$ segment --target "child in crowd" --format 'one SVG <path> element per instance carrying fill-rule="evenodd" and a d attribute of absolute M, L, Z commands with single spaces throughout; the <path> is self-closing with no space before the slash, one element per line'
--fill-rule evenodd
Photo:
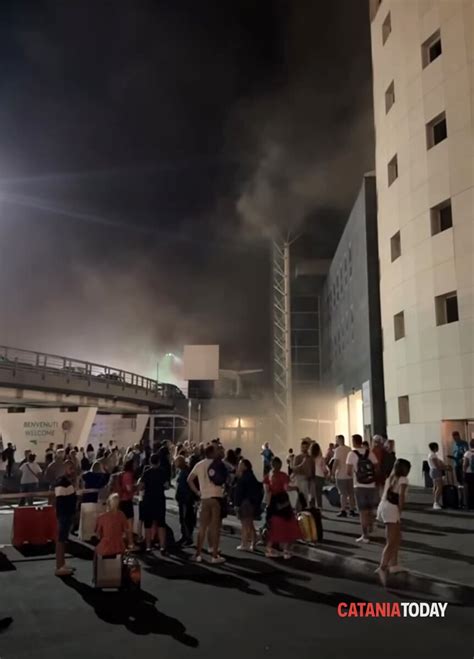
<path fill-rule="evenodd" d="M 430 476 L 433 482 L 433 510 L 441 510 L 443 479 L 443 474 L 447 467 L 445 463 L 439 458 L 438 454 L 439 446 L 435 441 L 429 444 L 430 452 L 428 456 L 428 463 L 430 470 Z"/>
<path fill-rule="evenodd" d="M 100 515 L 97 521 L 96 534 L 99 539 L 99 542 L 96 548 L 96 554 L 100 556 L 111 556 L 124 553 L 126 549 L 124 538 L 128 531 L 127 519 L 124 513 L 120 509 L 120 496 L 116 493 L 109 496 L 107 500 L 107 512 Z"/>
<path fill-rule="evenodd" d="M 389 569 L 393 572 L 400 571 L 398 564 L 398 554 L 401 542 L 401 530 L 400 519 L 405 500 L 408 483 L 408 475 L 410 471 L 411 465 L 409 461 L 402 459 L 397 459 L 395 463 L 393 471 L 386 482 L 382 499 L 378 507 L 377 514 L 378 519 L 384 523 L 386 528 L 386 544 L 382 554 L 380 566 L 375 570 L 384 586 L 385 586 Z"/>

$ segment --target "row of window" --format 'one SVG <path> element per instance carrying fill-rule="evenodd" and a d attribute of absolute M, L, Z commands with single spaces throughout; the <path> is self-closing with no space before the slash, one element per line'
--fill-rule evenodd
<path fill-rule="evenodd" d="M 422 67 L 425 68 L 442 54 L 442 47 L 440 30 L 436 30 L 421 46 L 421 55 Z M 387 41 L 392 31 L 391 14 L 389 11 L 382 25 L 382 41 L 384 45 Z"/>
<path fill-rule="evenodd" d="M 439 296 L 436 296 L 434 300 L 435 306 L 436 324 L 439 326 L 459 321 L 459 314 L 457 292 L 453 291 Z M 401 311 L 393 316 L 395 342 L 406 336 L 405 329 L 405 324 L 404 311 Z"/>
<path fill-rule="evenodd" d="M 334 359 L 341 356 L 350 343 L 354 341 L 354 320 L 353 309 L 351 308 L 345 315 L 339 326 L 332 336 L 331 343 L 331 350 L 333 358 Z"/>
<path fill-rule="evenodd" d="M 327 294 L 326 303 L 328 309 L 334 311 L 343 296 L 349 281 L 352 276 L 352 249 L 350 244 L 339 268 L 333 284 Z"/>
<path fill-rule="evenodd" d="M 431 208 L 430 211 L 431 235 L 433 236 L 447 230 L 453 226 L 453 222 L 451 200 L 448 199 Z M 390 239 L 390 245 L 391 261 L 393 262 L 399 258 L 402 254 L 401 232 L 397 231 Z"/>

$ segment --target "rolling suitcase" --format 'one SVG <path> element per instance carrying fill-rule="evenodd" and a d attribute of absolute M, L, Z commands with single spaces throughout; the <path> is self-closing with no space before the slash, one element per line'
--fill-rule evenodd
<path fill-rule="evenodd" d="M 321 542 L 323 539 L 323 531 L 322 518 L 322 514 L 320 509 L 315 507 L 311 507 L 307 510 L 312 516 L 314 520 L 316 528 L 316 537 L 315 542 Z"/>
<path fill-rule="evenodd" d="M 13 517 L 12 542 L 12 546 L 20 546 L 27 543 L 34 545 L 45 545 L 52 541 L 56 541 L 57 529 L 55 512 L 53 506 L 35 507 L 26 506 L 15 508 Z"/>
<path fill-rule="evenodd" d="M 96 528 L 97 520 L 100 514 L 105 511 L 104 505 L 97 503 L 82 503 L 80 509 L 80 517 L 78 537 L 82 541 L 90 541 L 96 534 Z"/>
<path fill-rule="evenodd" d="M 122 588 L 131 591 L 136 591 L 140 590 L 141 584 L 141 566 L 137 559 L 131 556 L 124 556 L 122 564 Z"/>
<path fill-rule="evenodd" d="M 340 504 L 341 504 L 339 491 L 335 485 L 329 485 L 324 487 L 323 488 L 323 493 L 332 507 L 340 508 Z"/>
<path fill-rule="evenodd" d="M 459 495 L 457 486 L 454 485 L 452 471 L 449 469 L 447 469 L 446 474 L 446 482 L 442 488 L 442 504 L 443 508 L 457 509 L 460 507 L 459 500 Z"/>
<path fill-rule="evenodd" d="M 94 558 L 94 568 L 93 581 L 94 587 L 99 589 L 108 588 L 120 589 L 122 585 L 122 555 L 106 556 L 100 556 L 96 554 Z"/>
<path fill-rule="evenodd" d="M 316 524 L 313 515 L 308 511 L 302 511 L 297 515 L 297 519 L 301 534 L 302 538 L 305 542 L 317 542 L 317 533 Z"/>

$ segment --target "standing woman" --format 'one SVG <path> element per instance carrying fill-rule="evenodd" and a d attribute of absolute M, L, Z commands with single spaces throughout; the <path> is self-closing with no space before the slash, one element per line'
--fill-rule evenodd
<path fill-rule="evenodd" d="M 133 499 L 135 491 L 134 464 L 133 460 L 128 460 L 124 465 L 123 471 L 119 475 L 119 486 L 118 490 L 119 498 L 119 508 L 124 515 L 127 521 L 127 538 L 129 551 L 133 551 L 137 548 L 134 546 L 133 535 L 134 509 Z"/>
<path fill-rule="evenodd" d="M 433 484 L 433 510 L 442 510 L 443 474 L 447 468 L 446 464 L 438 457 L 439 444 L 435 442 L 429 444 L 430 452 L 428 456 L 428 463 L 430 470 L 430 474 Z"/>
<path fill-rule="evenodd" d="M 319 509 L 322 509 L 322 494 L 326 478 L 329 474 L 329 470 L 323 455 L 319 444 L 316 442 L 311 445 L 310 454 L 314 462 L 314 469 L 315 477 L 314 475 L 311 497 L 315 499 L 316 505 Z"/>
<path fill-rule="evenodd" d="M 269 528 L 267 546 L 265 555 L 269 558 L 277 557 L 278 553 L 273 548 L 274 544 L 281 544 L 283 548 L 283 559 L 291 559 L 290 545 L 301 538 L 299 527 L 287 492 L 298 488 L 289 485 L 289 476 L 281 471 L 282 461 L 277 457 L 273 457 L 271 465 L 272 471 L 264 477 L 264 484 L 268 502 L 267 511 L 267 523 Z"/>
<path fill-rule="evenodd" d="M 390 568 L 395 572 L 398 567 L 398 554 L 401 542 L 401 527 L 400 520 L 406 497 L 406 493 L 408 485 L 408 475 L 410 471 L 411 465 L 409 461 L 402 459 L 398 459 L 395 463 L 394 468 L 386 483 L 382 499 L 378 507 L 377 515 L 378 519 L 384 523 L 386 528 L 386 544 L 383 551 L 380 564 L 376 571 L 383 585 L 386 586 L 387 574 Z"/>
<path fill-rule="evenodd" d="M 145 470 L 138 484 L 143 491 L 143 502 L 142 506 L 145 531 L 146 552 L 152 552 L 152 542 L 157 532 L 162 555 L 165 551 L 166 547 L 166 510 L 165 487 L 168 478 L 166 469 L 163 469 L 160 464 L 160 459 L 158 454 L 152 454 L 150 458 L 150 468 Z"/>
<path fill-rule="evenodd" d="M 238 517 L 241 522 L 241 544 L 236 548 L 240 551 L 253 551 L 256 543 L 256 530 L 254 525 L 254 521 L 260 518 L 263 490 L 261 483 L 256 478 L 250 461 L 244 458 L 238 466 L 234 497 L 234 504 L 237 510 Z"/>

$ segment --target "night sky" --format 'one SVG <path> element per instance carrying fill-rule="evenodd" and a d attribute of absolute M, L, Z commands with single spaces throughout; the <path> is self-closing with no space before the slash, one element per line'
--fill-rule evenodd
<path fill-rule="evenodd" d="M 270 327 L 269 235 L 304 226 L 313 236 L 298 249 L 323 256 L 331 256 L 365 171 L 373 168 L 373 127 L 368 5 L 366 0 L 303 1 L 229 0 L 225 2 L 61 0 L 2 0 L 0 22 L 0 343 L 86 358 L 152 374 L 158 356 L 187 342 L 221 343 L 223 366 L 268 366 Z"/>

